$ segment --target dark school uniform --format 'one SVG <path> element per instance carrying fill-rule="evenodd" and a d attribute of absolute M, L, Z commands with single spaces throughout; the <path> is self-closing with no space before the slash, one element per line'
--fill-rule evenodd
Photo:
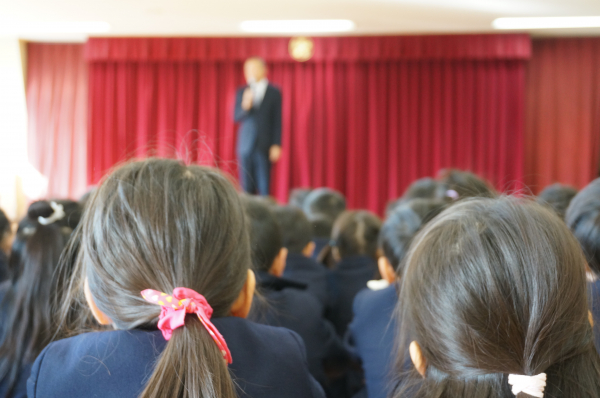
<path fill-rule="evenodd" d="M 307 285 L 306 290 L 319 300 L 319 301 L 324 308 L 329 305 L 329 298 L 327 290 L 327 269 L 313 259 L 297 253 L 289 253 L 287 257 L 286 266 L 283 274 L 284 278 L 303 283 Z"/>
<path fill-rule="evenodd" d="M 98 397 L 134 398 L 139 396 L 152 372 L 154 364 L 167 343 L 159 330 L 134 329 L 127 331 L 112 331 L 88 333 L 55 342 L 47 346 L 34 363 L 27 386 L 28 398 L 67 398 Z M 304 344 L 298 335 L 286 329 L 260 325 L 245 319 L 233 317 L 213 318 L 213 323 L 223 336 L 232 354 L 233 362 L 229 367 L 240 398 L 324 397 L 323 390 L 308 371 Z"/>
<path fill-rule="evenodd" d="M 255 300 L 250 318 L 257 322 L 273 326 L 280 326 L 292 330 L 301 336 L 306 346 L 309 369 L 319 382 L 325 386 L 328 384 L 325 374 L 324 362 L 345 363 L 349 356 L 340 338 L 336 334 L 332 324 L 323 318 L 323 309 L 319 301 L 306 291 L 306 285 L 283 278 L 278 278 L 265 272 L 257 272 L 257 283 L 259 292 L 263 295 L 263 300 Z"/>
<path fill-rule="evenodd" d="M 369 398 L 385 398 L 389 395 L 391 383 L 390 378 L 394 360 L 394 339 L 397 332 L 397 326 L 394 314 L 398 298 L 395 284 L 380 290 L 374 291 L 369 289 L 365 289 L 358 293 L 354 301 L 353 308 L 354 317 L 348 328 L 348 332 L 346 338 L 354 353 L 361 361 L 364 372 L 366 387 Z"/>
<path fill-rule="evenodd" d="M 367 282 L 375 276 L 377 270 L 375 262 L 371 257 L 365 256 L 350 256 L 342 259 L 334 268 L 329 279 L 329 289 L 331 296 L 332 304 L 332 308 L 328 316 L 334 325 L 338 334 L 343 337 L 348 325 L 352 319 L 352 307 L 354 299 L 357 293 L 366 287 Z"/>

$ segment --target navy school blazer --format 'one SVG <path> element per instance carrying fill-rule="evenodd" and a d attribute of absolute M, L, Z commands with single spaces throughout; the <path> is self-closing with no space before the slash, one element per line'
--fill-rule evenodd
<path fill-rule="evenodd" d="M 318 381 L 326 387 L 328 383 L 325 374 L 324 363 L 331 363 L 344 365 L 349 359 L 349 354 L 345 348 L 342 341 L 336 334 L 332 324 L 323 318 L 323 308 L 316 298 L 304 290 L 306 285 L 288 280 L 284 278 L 278 278 L 260 270 L 257 274 L 257 284 L 264 300 L 255 300 L 250 317 L 254 321 L 268 325 L 285 327 L 299 334 L 306 346 L 309 369 Z"/>
<path fill-rule="evenodd" d="M 241 108 L 243 93 L 248 86 L 241 87 L 237 90 L 234 114 L 234 121 L 240 123 L 238 131 L 237 150 L 238 155 L 242 156 L 257 152 L 267 155 L 270 147 L 273 145 L 281 145 L 282 115 L 282 99 L 280 90 L 274 86 L 268 84 L 264 97 L 260 105 L 247 111 Z"/>
<path fill-rule="evenodd" d="M 153 371 L 153 365 L 164 348 L 166 343 L 160 331 L 135 329 L 128 331 L 113 331 L 88 333 L 49 344 L 36 360 L 27 384 L 28 397 L 59 398 L 102 397 L 135 398 L 142 392 L 146 381 Z M 233 317 L 213 318 L 214 324 L 224 337 L 232 354 L 233 362 L 229 367 L 239 398 L 324 397 L 323 390 L 308 372 L 304 344 L 297 334 L 285 329 L 259 325 L 245 319 Z"/>
<path fill-rule="evenodd" d="M 306 284 L 307 286 L 306 290 L 319 300 L 319 301 L 324 308 L 329 306 L 329 296 L 327 290 L 327 269 L 322 265 L 318 263 L 314 260 L 298 253 L 289 253 L 287 257 L 286 265 L 283 276 L 288 279 Z"/>
<path fill-rule="evenodd" d="M 352 347 L 354 353 L 361 361 L 364 372 L 368 398 L 386 398 L 390 391 L 391 383 L 390 379 L 392 367 L 394 362 L 394 339 L 397 332 L 397 325 L 393 314 L 398 300 L 395 284 L 381 290 L 373 291 L 367 288 L 358 293 L 354 300 L 353 309 L 354 317 L 348 328 L 346 339 L 347 343 Z"/>
<path fill-rule="evenodd" d="M 366 287 L 367 282 L 375 276 L 377 270 L 375 262 L 371 257 L 365 256 L 350 256 L 342 259 L 336 266 L 328 279 L 330 293 L 332 297 L 332 308 L 328 316 L 334 325 L 338 334 L 344 336 L 348 325 L 351 321 L 353 316 L 352 311 L 352 307 L 355 296 L 358 292 Z"/>

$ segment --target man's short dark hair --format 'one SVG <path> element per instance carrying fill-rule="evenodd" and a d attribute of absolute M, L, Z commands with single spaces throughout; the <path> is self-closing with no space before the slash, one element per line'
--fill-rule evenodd
<path fill-rule="evenodd" d="M 252 262 L 255 270 L 268 272 L 273 264 L 275 259 L 283 247 L 281 229 L 271 208 L 264 200 L 248 196 L 243 198 L 246 213 L 249 223 L 249 230 L 252 253 Z"/>
<path fill-rule="evenodd" d="M 313 239 L 318 238 L 330 238 L 332 231 L 334 222 L 329 216 L 322 214 L 315 214 L 308 217 L 309 222 L 312 228 Z"/>
<path fill-rule="evenodd" d="M 304 249 L 312 240 L 312 227 L 308 219 L 302 210 L 297 207 L 288 205 L 276 208 L 274 212 L 281 229 L 281 232 L 283 240 L 283 246 L 287 248 L 290 253 L 300 254 Z"/>
<path fill-rule="evenodd" d="M 346 209 L 346 201 L 344 196 L 340 192 L 327 188 L 319 188 L 312 191 L 306 198 L 304 205 L 304 211 L 310 219 L 313 215 L 320 214 L 324 214 L 334 220 Z"/>

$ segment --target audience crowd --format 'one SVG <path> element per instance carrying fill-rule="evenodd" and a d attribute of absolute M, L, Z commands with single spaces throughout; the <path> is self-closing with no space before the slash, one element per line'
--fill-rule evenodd
<path fill-rule="evenodd" d="M 550 185 L 535 198 L 498 193 L 483 177 L 456 169 L 443 170 L 435 177 L 418 179 L 387 205 L 384 218 L 363 209 L 348 209 L 344 195 L 329 188 L 294 188 L 283 206 L 271 198 L 240 194 L 228 176 L 216 169 L 165 159 L 148 159 L 119 166 L 79 202 L 64 199 L 32 202 L 25 217 L 15 225 L 0 210 L 0 398 L 41 397 L 195 397 L 465 398 L 600 397 L 600 178 L 579 191 L 561 184 Z"/>

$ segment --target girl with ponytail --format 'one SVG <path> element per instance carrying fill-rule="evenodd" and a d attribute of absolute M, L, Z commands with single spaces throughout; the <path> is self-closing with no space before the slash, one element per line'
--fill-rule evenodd
<path fill-rule="evenodd" d="M 10 280 L 0 284 L 0 397 L 26 397 L 26 381 L 29 376 L 31 366 L 36 357 L 51 340 L 54 333 L 56 318 L 52 310 L 52 304 L 60 295 L 61 283 L 57 274 L 59 259 L 72 231 L 76 226 L 80 216 L 80 210 L 77 203 L 69 201 L 38 201 L 31 204 L 26 217 L 20 222 L 12 248 L 9 262 Z M 66 274 L 71 271 L 65 269 Z"/>
<path fill-rule="evenodd" d="M 35 362 L 28 385 L 28 397 L 72 397 L 95 396 L 156 398 L 163 397 L 193 398 L 276 397 L 321 397 L 322 390 L 308 372 L 303 345 L 298 336 L 287 330 L 254 324 L 244 319 L 251 305 L 255 286 L 245 214 L 238 194 L 229 180 L 217 170 L 198 166 L 187 166 L 175 160 L 151 159 L 123 165 L 108 176 L 91 198 L 76 237 L 78 244 L 74 276 L 61 314 L 67 314 L 83 295 L 97 322 L 115 330 L 81 334 L 49 344 Z"/>
<path fill-rule="evenodd" d="M 497 199 L 469 199 L 450 207 L 427 225 L 414 239 L 406 259 L 398 309 L 402 326 L 397 353 L 397 375 L 404 368 L 408 355 L 414 366 L 412 373 L 404 377 L 405 383 L 397 387 L 393 397 L 438 398 L 575 398 L 600 398 L 600 358 L 595 350 L 586 294 L 586 262 L 579 245 L 563 221 L 550 210 L 528 200 L 505 197 Z"/>

